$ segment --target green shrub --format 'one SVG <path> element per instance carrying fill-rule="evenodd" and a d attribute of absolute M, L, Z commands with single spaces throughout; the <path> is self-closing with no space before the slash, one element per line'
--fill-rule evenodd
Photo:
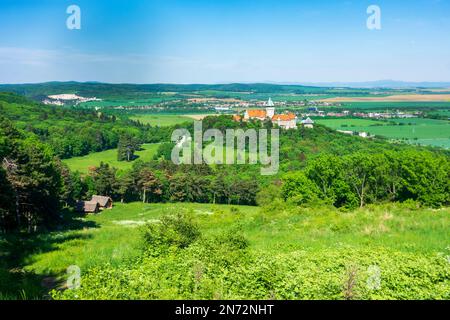
<path fill-rule="evenodd" d="M 274 184 L 270 184 L 264 188 L 260 188 L 262 189 L 257 193 L 256 197 L 256 201 L 259 206 L 266 206 L 271 204 L 282 198 L 281 195 L 281 188 L 278 186 Z"/>
<path fill-rule="evenodd" d="M 303 172 L 296 172 L 285 175 L 283 180 L 282 193 L 283 198 L 292 202 L 298 205 L 304 205 L 313 202 L 318 202 L 319 198 L 320 191 L 315 183 L 310 180 Z"/>
<path fill-rule="evenodd" d="M 187 247 L 200 237 L 200 231 L 197 225 L 193 221 L 190 215 L 189 215 L 179 213 L 174 215 L 167 215 L 162 217 L 159 223 L 148 223 L 143 228 L 143 240 L 144 250 L 151 255 L 155 256 L 167 251 L 169 248 L 182 249 Z"/>
<path fill-rule="evenodd" d="M 231 249 L 236 250 L 241 250 L 245 249 L 249 246 L 249 242 L 247 238 L 243 235 L 242 228 L 239 226 L 232 228 L 228 231 L 223 233 L 215 238 L 215 241 L 221 246 L 227 246 Z"/>
<path fill-rule="evenodd" d="M 267 255 L 264 251 L 250 252 L 239 250 L 235 253 L 220 249 L 217 243 L 201 240 L 185 250 L 179 250 L 173 255 L 161 256 L 114 268 L 109 265 L 92 269 L 82 276 L 81 289 L 53 292 L 54 299 L 450 299 L 450 272 L 447 261 L 442 256 L 398 252 L 381 248 L 355 249 L 345 247 L 335 250 L 325 250 L 297 251 L 275 255 Z M 230 259 L 233 253 L 237 259 Z M 374 274 L 373 270 L 380 270 Z"/>
<path fill-rule="evenodd" d="M 230 210 L 231 213 L 235 214 L 239 214 L 240 212 L 238 208 L 236 207 L 231 207 Z"/>

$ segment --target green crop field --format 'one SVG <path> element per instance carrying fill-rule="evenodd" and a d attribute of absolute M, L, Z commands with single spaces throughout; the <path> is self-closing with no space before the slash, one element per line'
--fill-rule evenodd
<path fill-rule="evenodd" d="M 117 159 L 117 149 L 113 149 L 100 152 L 92 153 L 86 156 L 72 158 L 63 160 L 63 162 L 67 164 L 72 171 L 78 171 L 82 173 L 87 173 L 90 167 L 94 167 L 99 165 L 101 161 L 102 162 L 106 163 L 113 167 L 119 169 L 120 171 L 128 169 L 132 167 L 133 162 L 119 161 Z M 156 153 L 159 144 L 142 144 L 142 150 L 136 152 L 135 154 L 140 158 L 137 159 L 147 160 L 151 160 Z"/>
<path fill-rule="evenodd" d="M 443 110 L 439 110 L 431 111 L 430 113 L 431 115 L 446 116 L 447 116 L 449 120 L 450 118 L 450 109 L 441 109 Z"/>
<path fill-rule="evenodd" d="M 384 122 L 373 120 L 363 119 L 349 118 L 343 119 L 338 118 L 334 119 L 314 119 L 314 121 L 318 123 L 326 126 L 330 128 L 335 129 L 344 130 L 345 127 L 368 126 L 375 125 L 381 125 L 385 124 Z"/>
<path fill-rule="evenodd" d="M 355 127 L 351 129 L 358 131 L 366 131 L 371 134 L 383 136 L 390 138 L 401 139 L 401 138 L 412 139 L 437 139 L 450 138 L 450 126 L 444 125 L 423 125 L 419 126 L 415 125 L 395 126 L 387 125 L 389 126 L 371 127 Z"/>
<path fill-rule="evenodd" d="M 450 148 L 450 124 L 443 125 L 441 124 L 431 124 L 429 125 L 405 125 L 401 126 L 397 125 L 376 126 L 352 127 L 351 130 L 359 132 L 364 131 L 372 135 L 377 135 L 386 137 L 392 139 L 404 139 L 410 143 L 416 144 L 420 143 L 426 145 L 431 145 L 446 148 Z"/>
<path fill-rule="evenodd" d="M 353 109 L 358 109 L 367 111 L 374 110 L 378 111 L 387 110 L 405 109 L 409 110 L 432 109 L 446 109 L 450 108 L 450 102 L 388 102 L 380 102 L 343 102 L 340 108 Z"/>
<path fill-rule="evenodd" d="M 445 148 L 450 148 L 450 122 L 445 120 L 426 119 L 422 118 L 402 119 L 392 119 L 385 121 L 348 118 L 350 119 L 317 119 L 316 122 L 336 130 L 349 130 L 359 132 L 366 132 L 372 135 L 377 135 L 396 140 L 402 140 L 409 143 L 434 146 Z"/>
<path fill-rule="evenodd" d="M 402 124 L 409 125 L 407 124 L 414 125 L 424 126 L 433 125 L 450 125 L 450 121 L 432 119 L 422 118 L 412 118 L 408 119 L 404 118 L 406 119 L 392 119 L 388 121 L 395 124 Z"/>
<path fill-rule="evenodd" d="M 379 266 L 382 276 L 379 290 L 372 292 L 361 291 L 361 299 L 407 298 L 409 293 L 414 298 L 442 298 L 450 279 L 445 274 L 445 259 L 450 253 L 449 243 L 450 209 L 432 210 L 394 204 L 375 206 L 344 213 L 332 208 L 261 207 L 182 203 L 154 204 L 131 203 L 125 204 L 116 203 L 114 208 L 95 215 L 75 218 L 70 229 L 35 236 L 21 243 L 26 278 L 29 295 L 40 286 L 37 279 L 52 277 L 64 285 L 67 267 L 73 265 L 80 267 L 82 277 L 80 290 L 67 290 L 62 297 L 58 293 L 55 298 L 138 299 L 191 298 L 195 299 L 216 298 L 261 298 L 271 296 L 276 299 L 312 299 L 317 298 L 342 299 L 347 270 L 357 270 L 360 284 L 366 284 L 367 271 L 371 265 Z M 159 223 L 161 216 L 175 213 L 188 214 L 199 227 L 201 239 L 197 245 L 154 258 L 142 259 L 142 225 Z M 225 242 L 217 247 L 207 239 L 230 233 L 237 233 L 248 241 L 248 249 L 226 249 L 230 244 Z M 13 275 L 5 273 L 1 286 L 7 286 L 10 291 L 17 286 Z M 13 238 L 4 237 L 0 244 L 0 250 L 6 257 Z M 219 250 L 213 254 L 209 250 Z M 400 287 L 408 288 L 401 292 Z"/>
<path fill-rule="evenodd" d="M 166 95 L 167 96 L 149 97 L 151 98 L 136 97 L 136 99 L 107 99 L 100 101 L 92 101 L 80 103 L 78 106 L 88 108 L 101 107 L 99 108 L 108 107 L 117 107 L 124 106 L 122 107 L 139 106 L 149 106 L 154 105 L 160 103 L 164 101 L 169 101 L 174 99 L 173 97 Z"/>
<path fill-rule="evenodd" d="M 183 123 L 189 122 L 193 122 L 194 120 L 195 119 L 182 115 L 166 115 L 144 114 L 142 115 L 136 115 L 132 117 L 129 117 L 133 120 L 137 120 L 144 124 L 149 124 L 153 126 L 170 126 Z"/>
<path fill-rule="evenodd" d="M 284 94 L 276 92 L 263 93 L 255 92 L 244 92 L 230 91 L 208 90 L 204 90 L 195 92 L 195 94 L 205 97 L 218 98 L 230 98 L 239 99 L 244 101 L 259 100 L 267 100 L 270 98 L 274 101 L 286 101 L 290 103 L 307 100 L 317 100 L 331 98 L 336 97 L 333 94 L 321 93 L 301 94 L 291 93 Z"/>

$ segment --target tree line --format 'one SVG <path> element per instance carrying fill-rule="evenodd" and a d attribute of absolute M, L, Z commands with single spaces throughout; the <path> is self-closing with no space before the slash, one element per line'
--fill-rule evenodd
<path fill-rule="evenodd" d="M 391 201 L 399 201 L 414 200 L 426 206 L 435 207 L 450 205 L 450 162 L 448 157 L 427 151 L 409 150 L 402 151 L 387 151 L 375 154 L 360 152 L 340 157 L 332 154 L 323 154 L 309 162 L 303 170 L 285 174 L 283 181 L 282 194 L 284 199 L 302 205 L 317 202 L 323 202 L 331 204 L 337 207 L 361 207 L 367 204 Z"/>
<path fill-rule="evenodd" d="M 162 159 L 148 162 L 137 161 L 132 169 L 124 174 L 118 176 L 116 169 L 102 162 L 98 167 L 92 169 L 87 176 L 82 177 L 77 173 L 73 173 L 65 179 L 66 202 L 72 203 L 77 199 L 88 199 L 94 194 L 99 194 L 109 196 L 114 200 L 124 202 L 139 201 L 146 202 L 188 202 L 247 205 L 255 205 L 257 192 L 259 191 L 258 171 L 252 169 L 247 171 L 245 175 L 242 174 L 242 167 L 234 166 L 220 166 L 212 167 L 205 164 L 201 165 L 175 165 L 171 162 Z"/>

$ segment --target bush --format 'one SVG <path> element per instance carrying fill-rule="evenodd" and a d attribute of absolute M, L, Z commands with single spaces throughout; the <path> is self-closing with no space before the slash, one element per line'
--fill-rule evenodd
<path fill-rule="evenodd" d="M 289 200 L 298 205 L 304 205 L 313 202 L 317 202 L 319 198 L 320 191 L 315 183 L 310 180 L 303 172 L 295 172 L 284 176 L 282 190 L 282 195 L 285 200 Z"/>
<path fill-rule="evenodd" d="M 281 188 L 278 186 L 274 184 L 269 184 L 267 187 L 261 188 L 261 190 L 257 193 L 256 198 L 256 203 L 260 206 L 265 206 L 275 202 L 280 199 L 281 199 Z"/>
<path fill-rule="evenodd" d="M 234 252 L 235 259 L 230 258 L 232 253 L 220 248 L 219 243 L 209 242 L 202 244 L 204 240 L 195 244 L 184 250 L 178 250 L 176 255 L 162 256 L 116 267 L 109 265 L 92 269 L 82 276 L 81 289 L 53 292 L 53 298 L 60 299 L 302 299 L 449 299 L 450 274 L 447 260 L 437 255 L 428 255 L 413 253 L 403 253 L 380 248 L 356 249 L 345 247 L 331 251 L 326 249 L 322 250 L 299 251 L 269 255 L 265 251 L 248 252 L 240 250 Z"/>
<path fill-rule="evenodd" d="M 167 215 L 162 217 L 159 223 L 148 223 L 143 228 L 143 239 L 144 251 L 153 256 L 156 256 L 167 251 L 169 248 L 184 249 L 199 238 L 201 233 L 198 227 L 189 215 L 179 213 L 175 215 Z"/>
<path fill-rule="evenodd" d="M 222 233 L 214 238 L 214 242 L 221 247 L 227 247 L 231 250 L 242 250 L 246 249 L 249 245 L 249 241 L 244 235 L 240 226 L 237 226 L 232 228 L 228 231 Z"/>

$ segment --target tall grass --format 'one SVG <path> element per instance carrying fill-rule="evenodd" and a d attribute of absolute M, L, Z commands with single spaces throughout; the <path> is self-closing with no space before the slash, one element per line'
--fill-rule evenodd
<path fill-rule="evenodd" d="M 174 203 L 160 204 L 135 203 L 117 204 L 113 209 L 104 211 L 100 214 L 79 218 L 82 228 L 57 231 L 37 236 L 32 250 L 25 251 L 20 267 L 24 274 L 33 275 L 29 282 L 34 286 L 45 277 L 52 277 L 63 282 L 67 276 L 66 271 L 68 266 L 75 265 L 79 266 L 83 275 L 89 269 L 107 264 L 114 268 L 120 268 L 125 263 L 139 258 L 141 254 L 142 225 L 146 223 L 157 223 L 162 215 L 178 213 L 189 213 L 199 226 L 203 237 L 211 237 L 233 231 L 237 225 L 249 242 L 248 250 L 254 254 L 273 255 L 322 252 L 332 255 L 338 255 L 349 250 L 364 251 L 376 253 L 380 250 L 409 254 L 417 254 L 425 257 L 438 254 L 450 256 L 450 208 L 444 208 L 439 210 L 419 208 L 414 204 L 395 204 L 374 205 L 348 212 L 329 207 L 305 208 L 291 206 L 281 202 L 276 202 L 267 207 L 234 206 L 207 204 Z M 32 288 L 24 282 L 24 298 L 34 298 L 36 294 L 36 287 Z M 11 280 L 11 270 L 1 265 L 0 278 Z M 1 298 L 21 298 L 20 290 L 12 294 L 3 292 Z"/>

